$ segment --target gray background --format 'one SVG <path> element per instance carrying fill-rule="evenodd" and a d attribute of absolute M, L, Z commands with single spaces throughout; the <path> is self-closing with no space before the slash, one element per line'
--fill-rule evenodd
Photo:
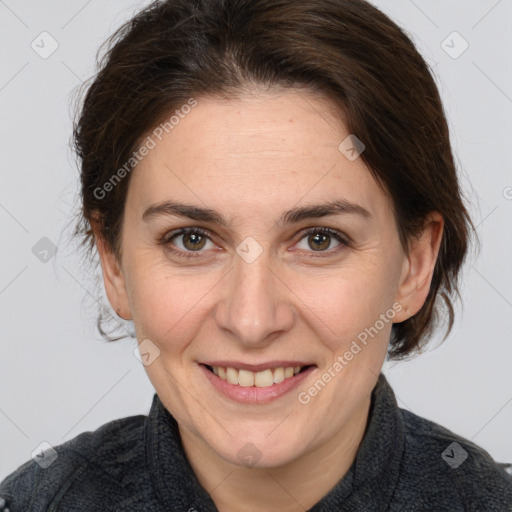
<path fill-rule="evenodd" d="M 96 294 L 93 280 L 69 239 L 77 203 L 78 175 L 73 154 L 69 148 L 73 90 L 94 72 L 95 51 L 110 33 L 147 2 L 85 0 L 0 0 L 0 125 L 1 154 L 0 221 L 1 236 L 0 287 L 1 340 L 0 349 L 0 479 L 30 457 L 43 440 L 54 446 L 113 419 L 149 412 L 153 390 L 139 361 L 134 356 L 135 338 L 107 345 L 95 331 L 96 308 L 107 301 Z M 400 406 L 439 423 L 484 447 L 496 460 L 512 462 L 512 405 L 511 360 L 512 297 L 511 250 L 512 176 L 510 158 L 512 134 L 512 89 L 511 42 L 512 0 L 380 0 L 374 2 L 409 33 L 435 71 L 451 127 L 453 145 L 482 245 L 480 255 L 473 254 L 466 264 L 462 291 L 464 304 L 452 333 L 445 343 L 410 362 L 385 365 L 385 371 L 396 392 Z M 31 43 L 42 45 L 40 35 L 45 30 L 58 42 L 58 49 L 45 60 L 32 49 Z M 55 257 L 43 254 L 45 236 L 59 248 Z M 50 50 L 50 39 L 45 39 L 44 50 Z"/>

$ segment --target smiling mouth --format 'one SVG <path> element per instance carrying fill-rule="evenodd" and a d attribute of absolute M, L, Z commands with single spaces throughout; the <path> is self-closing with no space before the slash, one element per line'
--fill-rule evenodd
<path fill-rule="evenodd" d="M 225 368 L 216 366 L 204 365 L 209 371 L 213 373 L 221 379 L 233 385 L 237 385 L 243 387 L 260 387 L 258 388 L 268 387 L 282 382 L 289 379 L 315 365 L 288 367 L 278 367 L 257 372 L 253 372 L 248 370 L 229 367 Z"/>

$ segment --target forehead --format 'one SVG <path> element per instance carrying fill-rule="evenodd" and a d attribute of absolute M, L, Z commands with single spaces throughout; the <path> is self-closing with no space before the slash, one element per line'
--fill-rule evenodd
<path fill-rule="evenodd" d="M 152 203 L 172 198 L 196 204 L 202 203 L 216 209 L 233 206 L 225 215 L 242 215 L 245 208 L 269 208 L 276 213 L 300 202 L 308 203 L 343 198 L 358 202 L 371 212 L 386 206 L 387 200 L 360 157 L 351 162 L 338 147 L 350 134 L 335 106 L 326 99 L 305 91 L 286 90 L 252 94 L 230 101 L 212 97 L 198 98 L 196 106 L 175 119 L 179 120 L 168 133 L 164 130 L 159 139 L 152 134 L 155 145 L 133 171 L 128 195 L 130 203 L 141 209 Z"/>

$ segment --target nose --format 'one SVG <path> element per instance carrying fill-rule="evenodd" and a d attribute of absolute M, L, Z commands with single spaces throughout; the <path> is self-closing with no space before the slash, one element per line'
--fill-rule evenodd
<path fill-rule="evenodd" d="M 275 338 L 291 329 L 295 318 L 293 305 L 290 299 L 291 292 L 278 275 L 269 265 L 269 260 L 262 254 L 255 262 L 248 263 L 238 256 L 234 258 L 234 268 L 227 274 L 228 282 L 223 295 L 216 308 L 216 320 L 218 328 L 232 336 L 245 346 L 255 348 L 262 348 L 270 344 Z"/>

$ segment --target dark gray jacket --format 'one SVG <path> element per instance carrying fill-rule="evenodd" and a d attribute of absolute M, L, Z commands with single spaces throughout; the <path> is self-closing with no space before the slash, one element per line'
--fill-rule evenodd
<path fill-rule="evenodd" d="M 72 440 L 56 447 L 57 458 L 45 469 L 33 460 L 28 461 L 0 483 L 0 495 L 11 512 L 106 512 L 110 511 L 185 512 L 204 512 L 217 510 L 206 491 L 200 486 L 184 455 L 176 422 L 155 394 L 149 416 L 134 416 L 109 422 L 93 432 L 83 433 Z M 354 462 L 348 472 L 329 493 L 310 510 L 314 512 L 425 512 L 512 512 L 512 477 L 481 448 L 434 423 L 398 407 L 393 390 L 382 373 L 372 394 L 369 425 Z"/>

